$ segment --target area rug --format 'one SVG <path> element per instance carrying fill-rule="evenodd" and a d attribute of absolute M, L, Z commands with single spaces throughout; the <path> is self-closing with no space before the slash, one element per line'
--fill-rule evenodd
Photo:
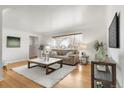
<path fill-rule="evenodd" d="M 72 71 L 75 69 L 75 66 L 73 66 L 63 65 L 63 67 L 57 70 L 56 70 L 53 72 L 47 75 L 46 76 L 45 69 L 46 68 L 38 67 L 39 66 L 32 68 L 28 69 L 27 66 L 27 65 L 19 67 L 16 68 L 13 68 L 12 70 L 18 73 L 31 80 L 41 85 L 42 86 L 49 88 L 54 87 L 54 85 L 55 85 L 65 77 Z M 54 68 L 58 68 L 60 66 L 57 64 L 51 66 Z"/>

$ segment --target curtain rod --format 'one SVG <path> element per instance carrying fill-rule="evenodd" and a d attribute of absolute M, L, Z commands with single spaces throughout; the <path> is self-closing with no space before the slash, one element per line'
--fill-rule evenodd
<path fill-rule="evenodd" d="M 83 33 L 71 33 L 73 34 L 68 34 L 55 36 L 51 37 L 54 38 L 63 37 L 68 36 L 81 34 Z"/>

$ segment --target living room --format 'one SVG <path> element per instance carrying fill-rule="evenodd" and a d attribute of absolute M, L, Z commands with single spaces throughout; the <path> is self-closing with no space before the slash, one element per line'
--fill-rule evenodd
<path fill-rule="evenodd" d="M 124 53 L 123 40 L 124 40 L 123 35 L 123 26 L 124 22 L 122 21 L 124 17 L 124 6 L 107 6 L 85 5 L 87 6 L 79 5 L 74 5 L 68 6 L 61 5 L 57 6 L 55 5 L 51 6 L 49 5 L 41 6 L 43 5 L 38 6 L 34 5 L 35 6 L 22 5 L 24 6 L 15 5 L 17 6 L 1 6 L 1 29 L 2 29 L 0 42 L 2 46 L 1 47 L 0 51 L 2 66 L 4 70 L 4 73 L 1 72 L 0 79 L 1 77 L 1 83 L 0 87 L 56 87 L 71 88 L 80 87 L 82 88 L 87 87 L 91 87 L 91 64 L 95 59 L 97 51 L 97 46 L 94 45 L 98 44 L 104 48 L 104 56 L 108 56 L 112 63 L 116 64 L 116 87 L 123 87 L 124 74 L 123 73 L 124 69 L 123 68 L 123 57 Z M 120 48 L 109 48 L 109 28 L 116 13 L 120 16 Z M 38 63 L 41 59 L 46 60 L 51 62 L 51 64 L 44 63 L 40 64 Z M 42 68 L 42 70 L 39 66 L 44 65 L 45 64 L 45 69 L 44 66 Z M 54 66 L 54 63 L 60 63 L 58 64 Z M 37 64 L 38 67 L 32 67 Z M 27 82 L 32 85 L 26 85 Z M 84 59 L 81 55 L 85 55 Z M 39 59 L 35 60 L 36 56 Z M 53 70 L 54 67 L 58 69 Z M 28 62 L 28 68 L 26 67 Z M 11 79 L 9 80 L 5 78 Z M 26 82 L 25 84 L 23 80 Z"/>

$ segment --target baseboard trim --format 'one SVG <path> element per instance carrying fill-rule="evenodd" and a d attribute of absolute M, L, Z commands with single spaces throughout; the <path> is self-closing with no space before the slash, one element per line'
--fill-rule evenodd
<path fill-rule="evenodd" d="M 19 62 L 27 61 L 29 59 L 18 59 L 20 60 L 16 60 L 4 61 L 4 65 L 6 65 Z"/>

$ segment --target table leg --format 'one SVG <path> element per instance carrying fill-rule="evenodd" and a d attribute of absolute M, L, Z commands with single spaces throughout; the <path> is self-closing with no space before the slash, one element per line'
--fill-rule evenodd
<path fill-rule="evenodd" d="M 48 65 L 46 65 L 46 74 L 50 73 L 48 71 L 48 68 L 49 70 Z"/>
<path fill-rule="evenodd" d="M 30 68 L 30 62 L 28 60 L 28 68 Z"/>
<path fill-rule="evenodd" d="M 60 68 L 62 68 L 63 64 L 62 65 L 63 61 L 61 61 L 60 64 Z"/>

